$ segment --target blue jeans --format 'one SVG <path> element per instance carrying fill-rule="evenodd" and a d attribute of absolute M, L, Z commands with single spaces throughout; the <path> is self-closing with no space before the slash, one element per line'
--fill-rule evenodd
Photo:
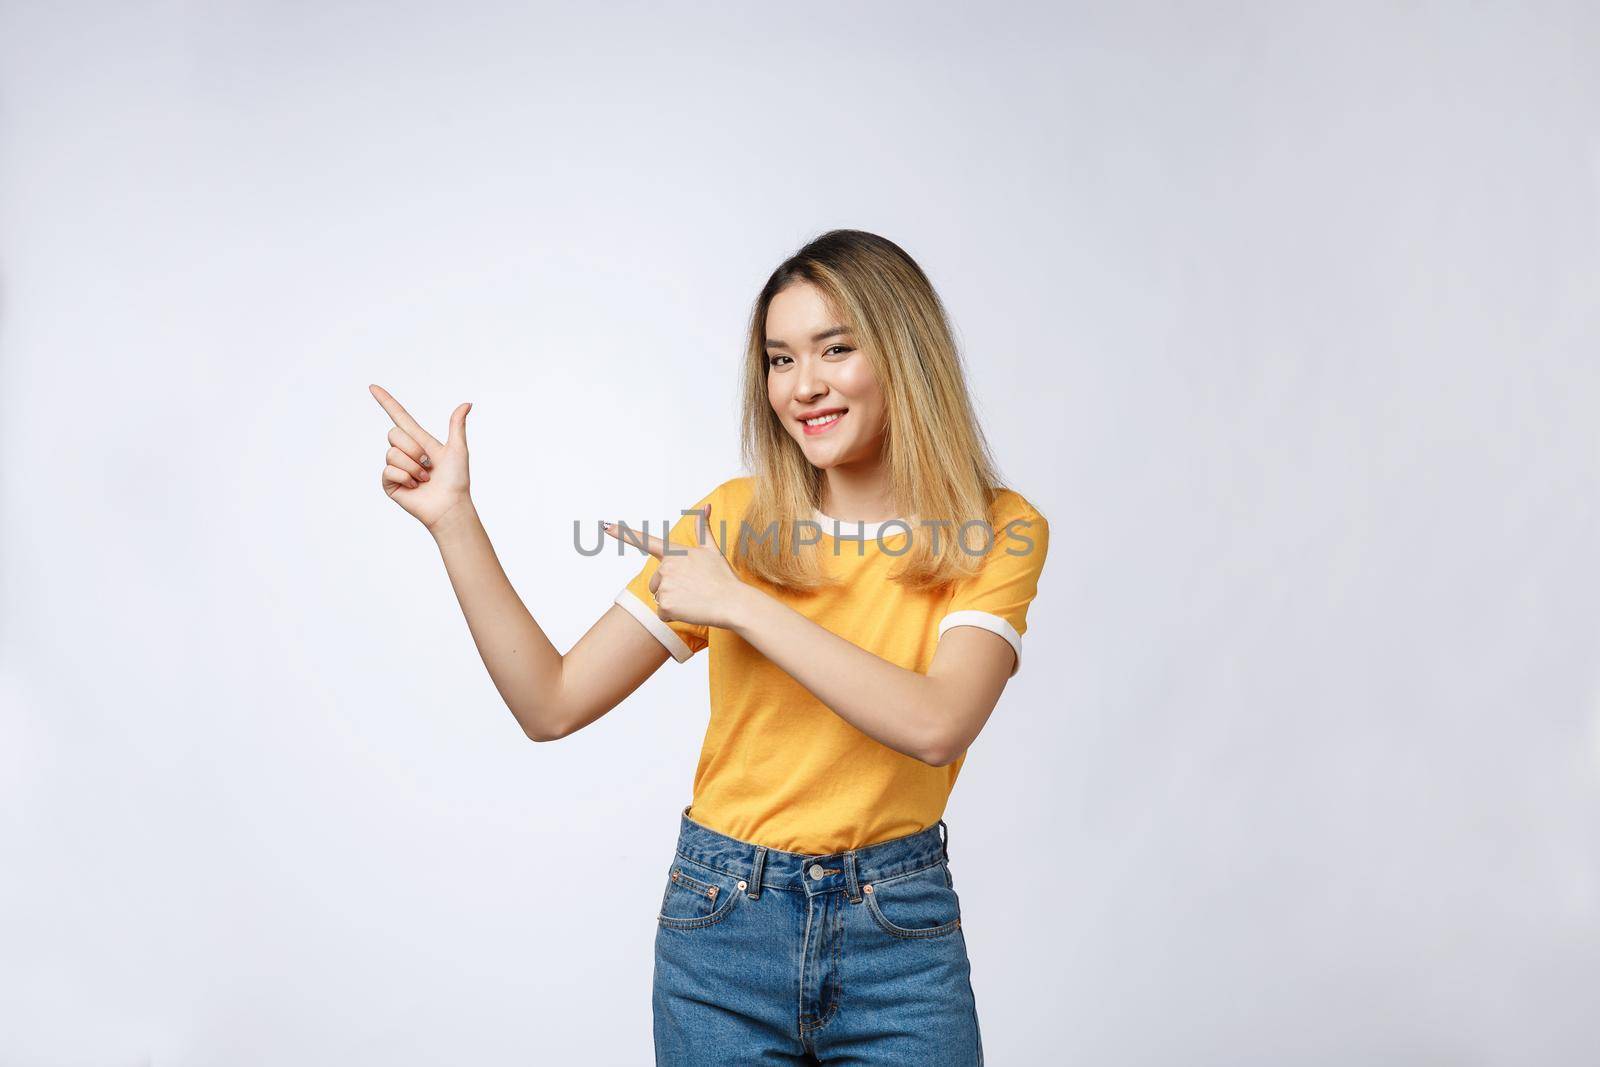
<path fill-rule="evenodd" d="M 684 808 L 673 862 L 667 872 L 656 938 L 652 1004 L 656 1065 L 764 1064 L 941 1065 L 968 1067 L 984 1062 L 959 904 L 948 866 L 948 827 L 942 822 L 917 833 L 841 853 L 817 856 L 769 849 L 716 832 L 690 819 Z"/>

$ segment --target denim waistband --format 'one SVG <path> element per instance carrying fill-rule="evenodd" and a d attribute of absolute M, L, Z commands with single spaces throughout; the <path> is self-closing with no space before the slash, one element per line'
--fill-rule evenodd
<path fill-rule="evenodd" d="M 861 885 L 920 870 L 948 858 L 948 827 L 943 819 L 922 831 L 859 848 L 826 854 L 804 854 L 772 849 L 717 832 L 689 818 L 690 804 L 681 811 L 677 852 L 685 858 L 746 881 L 748 897 L 757 898 L 763 887 L 817 894 L 844 888 L 852 901 L 859 900 Z"/>

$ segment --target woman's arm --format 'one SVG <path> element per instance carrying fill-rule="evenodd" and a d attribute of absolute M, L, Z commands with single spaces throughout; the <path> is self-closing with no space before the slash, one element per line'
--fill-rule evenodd
<path fill-rule="evenodd" d="M 430 527 L 478 652 L 504 702 L 530 738 L 537 741 L 551 738 L 559 732 L 556 696 L 561 689 L 562 657 L 530 613 L 508 580 L 472 502 L 468 501 L 454 509 L 444 520 Z"/>
<path fill-rule="evenodd" d="M 565 656 L 557 651 L 513 588 L 473 507 L 469 504 L 431 529 L 477 648 L 500 695 L 529 738 L 536 741 L 558 740 L 598 719 L 633 692 L 668 659 L 667 651 L 622 608 L 613 604 Z"/>
<path fill-rule="evenodd" d="M 952 762 L 965 752 L 984 726 L 1006 684 L 1016 655 L 1012 646 L 1001 636 L 976 627 L 954 626 L 943 637 L 926 674 L 903 668 L 871 653 L 815 623 L 758 588 L 745 584 L 737 595 L 728 627 L 765 655 L 842 718 L 886 746 L 938 767 Z"/>
<path fill-rule="evenodd" d="M 666 661 L 666 651 L 621 608 L 613 605 L 564 657 L 551 643 L 508 580 L 472 502 L 469 489 L 465 420 L 470 405 L 461 405 L 452 416 L 450 435 L 444 443 L 429 435 L 385 390 L 373 385 L 372 392 L 394 421 L 383 479 L 385 493 L 425 525 L 434 538 L 479 654 L 504 702 L 528 737 L 536 741 L 555 740 L 591 723 L 619 703 Z"/>
<path fill-rule="evenodd" d="M 1012 644 L 997 634 L 970 626 L 953 626 L 941 640 L 927 674 L 899 667 L 836 635 L 737 576 L 710 535 L 711 505 L 706 505 L 697 524 L 698 544 L 678 547 L 669 555 L 664 539 L 608 525 L 606 532 L 647 552 L 662 561 L 650 583 L 661 619 L 678 619 L 731 630 L 759 650 L 839 716 L 884 745 L 938 767 L 956 760 L 978 735 L 997 702 L 1016 661 Z"/>

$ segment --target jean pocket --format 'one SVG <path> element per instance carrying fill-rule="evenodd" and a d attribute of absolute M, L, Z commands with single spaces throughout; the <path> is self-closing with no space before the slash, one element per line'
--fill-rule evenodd
<path fill-rule="evenodd" d="M 669 871 L 658 920 L 661 925 L 679 929 L 692 929 L 710 925 L 725 918 L 743 895 L 747 884 L 744 880 L 684 859 L 678 856 Z"/>
<path fill-rule="evenodd" d="M 900 938 L 931 938 L 947 935 L 959 929 L 961 921 L 960 902 L 947 868 L 947 861 L 942 861 L 917 871 L 862 885 L 863 897 L 874 920 L 887 933 Z"/>

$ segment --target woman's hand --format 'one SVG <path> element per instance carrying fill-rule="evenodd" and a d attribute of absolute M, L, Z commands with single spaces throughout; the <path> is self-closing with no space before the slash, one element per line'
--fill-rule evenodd
<path fill-rule="evenodd" d="M 674 543 L 673 552 L 667 553 L 665 540 L 639 531 L 627 530 L 612 524 L 603 524 L 607 533 L 656 557 L 661 563 L 648 584 L 657 604 L 657 615 L 664 620 L 730 629 L 745 595 L 753 588 L 739 578 L 716 545 L 710 533 L 711 504 L 707 504 L 700 511 L 697 525 L 698 545 L 685 546 Z"/>
<path fill-rule="evenodd" d="M 386 390 L 375 384 L 368 389 L 396 424 L 390 431 L 381 485 L 387 495 L 431 531 L 447 516 L 464 504 L 470 506 L 468 460 L 465 422 L 471 403 L 460 404 L 451 415 L 447 441 L 442 443 L 422 428 Z"/>

